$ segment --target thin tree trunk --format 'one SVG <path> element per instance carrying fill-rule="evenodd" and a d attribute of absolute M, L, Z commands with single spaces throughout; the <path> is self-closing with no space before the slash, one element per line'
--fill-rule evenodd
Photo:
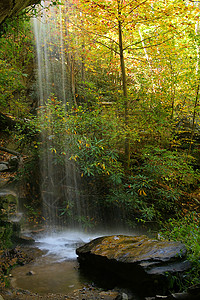
<path fill-rule="evenodd" d="M 82 39 L 81 46 L 82 50 L 81 59 L 81 81 L 84 82 L 85 82 L 85 38 L 83 34 Z M 81 21 L 81 25 L 83 29 L 84 28 L 84 24 L 82 19 Z M 80 16 L 81 18 L 81 15 Z"/>
<path fill-rule="evenodd" d="M 128 131 L 127 133 L 128 127 L 128 96 L 127 87 L 126 72 L 124 58 L 123 46 L 122 31 L 122 26 L 120 18 L 121 16 L 121 12 L 119 8 L 118 14 L 119 18 L 118 23 L 119 43 L 120 58 L 120 62 L 122 78 L 123 91 L 124 103 L 124 112 L 125 128 L 126 132 L 125 141 L 125 165 L 126 171 L 127 171 L 130 165 L 130 137 Z"/>
<path fill-rule="evenodd" d="M 193 115 L 192 124 L 192 128 L 190 142 L 190 146 L 188 151 L 188 155 L 190 154 L 193 141 L 193 139 L 195 131 L 195 125 L 196 113 L 198 105 L 199 94 L 200 86 L 200 80 L 197 87 L 196 97 L 194 107 Z"/>
<path fill-rule="evenodd" d="M 188 152 L 188 156 L 190 154 L 192 146 L 194 134 L 195 132 L 195 127 L 196 111 L 199 104 L 198 103 L 199 97 L 200 83 L 200 79 L 198 79 L 198 84 L 196 93 L 196 97 L 194 107 L 192 123 L 192 129 L 191 133 L 190 144 Z M 198 77 L 199 70 L 200 58 L 199 54 L 200 52 L 200 48 L 198 44 L 199 43 L 196 43 L 197 53 L 197 58 L 196 69 L 197 79 Z M 198 36 L 200 33 L 200 24 L 198 20 L 195 27 L 195 34 Z M 198 3 L 198 8 L 200 8 L 200 3 Z"/>
<path fill-rule="evenodd" d="M 77 107 L 76 97 L 75 92 L 76 88 L 75 87 L 75 77 L 74 62 L 74 58 L 72 54 L 71 59 L 71 89 L 74 102 L 74 105 Z"/>

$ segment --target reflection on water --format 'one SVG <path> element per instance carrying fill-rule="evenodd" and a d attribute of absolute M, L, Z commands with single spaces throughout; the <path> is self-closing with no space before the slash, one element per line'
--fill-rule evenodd
<path fill-rule="evenodd" d="M 78 269 L 78 265 L 77 261 L 72 260 L 68 261 L 56 262 L 52 262 L 52 256 L 46 256 L 38 259 L 34 264 L 30 264 L 20 267 L 18 267 L 12 271 L 13 278 L 11 283 L 13 287 L 17 288 L 21 288 L 36 293 L 40 294 L 53 293 L 60 293 L 64 294 L 80 288 L 85 284 L 87 284 L 84 279 L 80 274 Z M 33 275 L 28 275 L 30 273 Z"/>

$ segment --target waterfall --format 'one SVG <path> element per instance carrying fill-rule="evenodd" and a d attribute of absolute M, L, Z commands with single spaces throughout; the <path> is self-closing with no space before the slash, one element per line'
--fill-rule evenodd
<path fill-rule="evenodd" d="M 69 155 L 66 155 L 65 161 L 61 165 L 55 161 L 55 154 L 49 149 L 53 148 L 53 142 L 55 137 L 50 129 L 42 133 L 42 146 L 40 168 L 41 166 L 41 190 L 43 205 L 43 217 L 48 227 L 51 227 L 56 225 L 77 227 L 82 225 L 81 220 L 88 218 L 87 203 L 87 198 L 81 187 L 82 179 L 73 162 L 69 160 Z M 72 88 L 70 86 L 71 75 L 69 71 L 70 67 L 66 58 L 63 32 L 67 30 L 64 26 L 61 7 L 51 7 L 40 12 L 39 16 L 33 20 L 37 57 L 37 68 L 36 72 L 38 97 L 39 99 L 39 109 L 45 106 L 48 100 L 52 98 L 60 101 L 64 104 L 73 102 Z"/>
<path fill-rule="evenodd" d="M 43 216 L 47 225 L 51 227 L 58 225 L 74 229 L 86 229 L 94 227 L 100 231 L 103 226 L 104 230 L 122 227 L 123 212 L 110 206 L 106 208 L 102 205 L 100 193 L 104 194 L 104 186 L 100 187 L 101 181 L 96 188 L 96 182 L 89 178 L 85 179 L 80 174 L 74 161 L 69 159 L 72 154 L 67 147 L 67 138 L 70 139 L 70 134 L 64 133 L 60 139 L 66 139 L 64 152 L 66 155 L 63 164 L 58 163 L 54 146 L 55 140 L 59 135 L 59 131 L 55 133 L 52 129 L 54 125 L 53 120 L 49 116 L 49 127 L 42 131 L 42 135 L 41 160 L 40 164 L 41 170 L 41 190 L 43 205 Z M 82 68 L 83 58 L 78 56 L 78 45 L 82 50 L 81 37 L 75 34 L 75 26 L 71 19 L 73 12 L 73 8 L 67 1 L 61 6 L 54 6 L 47 9 L 44 8 L 34 20 L 34 28 L 37 57 L 37 67 L 36 72 L 39 103 L 38 112 L 45 110 L 49 99 L 53 101 L 62 101 L 63 105 L 66 109 L 77 105 L 76 100 L 75 81 L 77 74 L 76 68 L 80 67 L 79 72 L 80 80 L 84 78 Z M 79 16 L 77 12 L 72 17 L 75 23 Z"/>

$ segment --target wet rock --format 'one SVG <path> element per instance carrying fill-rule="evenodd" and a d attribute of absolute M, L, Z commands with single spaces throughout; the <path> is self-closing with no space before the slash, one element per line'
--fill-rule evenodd
<path fill-rule="evenodd" d="M 108 236 L 95 239 L 76 250 L 80 267 L 93 269 L 95 271 L 96 269 L 103 274 L 106 272 L 114 277 L 125 281 L 139 289 L 144 289 L 147 294 L 154 295 L 158 292 L 162 292 L 168 290 L 168 276 L 182 273 L 190 268 L 190 263 L 185 260 L 186 250 L 185 246 L 178 242 L 159 241 L 151 239 L 145 236 L 138 236 L 134 237 L 130 236 L 118 235 L 116 236 Z"/>
<path fill-rule="evenodd" d="M 26 275 L 31 276 L 37 274 L 33 271 L 28 271 L 30 272 L 26 273 Z"/>
<path fill-rule="evenodd" d="M 10 157 L 9 162 L 9 169 L 14 170 L 12 171 L 17 170 L 19 163 L 20 160 L 19 157 L 15 156 L 11 156 L 13 157 Z"/>
<path fill-rule="evenodd" d="M 0 166 L 0 172 L 8 171 L 8 169 L 9 169 L 7 165 L 3 163 L 1 163 Z"/>
<path fill-rule="evenodd" d="M 103 299 L 115 300 L 122 299 L 119 293 L 114 291 L 103 291 L 99 293 L 99 296 Z"/>
<path fill-rule="evenodd" d="M 19 236 L 20 226 L 17 222 L 12 222 L 11 218 L 15 215 L 18 203 L 18 198 L 14 191 L 4 189 L 6 190 L 0 190 L 0 209 L 1 213 L 0 228 L 1 226 L 0 231 L 3 232 L 5 228 L 9 228 L 12 232 L 12 236 Z"/>
<path fill-rule="evenodd" d="M 122 293 L 122 300 L 128 300 L 129 298 L 127 294 L 126 293 Z"/>
<path fill-rule="evenodd" d="M 15 238 L 13 238 L 13 243 L 19 244 L 22 245 L 33 245 L 35 242 L 35 240 L 31 237 L 20 235 L 19 236 L 15 236 Z"/>
<path fill-rule="evenodd" d="M 157 300 L 161 299 L 170 300 L 199 300 L 200 298 L 200 285 L 197 285 L 190 288 L 189 288 L 187 292 L 177 293 L 171 294 L 167 296 L 157 295 L 154 297 L 146 297 L 145 300 Z"/>

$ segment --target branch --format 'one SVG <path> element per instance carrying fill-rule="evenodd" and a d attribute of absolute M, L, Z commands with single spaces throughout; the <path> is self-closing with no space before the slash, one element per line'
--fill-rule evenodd
<path fill-rule="evenodd" d="M 152 45 L 143 47 L 131 48 L 131 50 L 136 50 L 143 49 L 146 48 L 144 49 L 154 47 L 161 45 L 170 40 L 174 38 L 174 34 L 173 36 L 159 43 Z"/>
<path fill-rule="evenodd" d="M 91 14 L 88 13 L 82 10 L 76 5 L 75 8 L 84 15 L 87 20 L 87 18 L 88 14 L 91 18 Z M 101 15 L 101 18 L 112 23 L 114 23 L 114 21 L 110 19 L 108 19 L 105 17 Z M 92 17 L 97 18 L 98 20 L 99 16 L 99 15 L 92 13 Z"/>
<path fill-rule="evenodd" d="M 152 22 L 156 23 L 154 22 L 164 18 L 165 17 L 161 16 L 156 18 L 150 19 L 145 20 L 147 19 L 138 19 L 137 23 L 135 20 L 135 24 L 140 24 L 140 23 L 144 24 L 146 22 L 150 23 L 148 22 Z M 128 25 L 132 23 L 134 22 L 132 21 L 128 21 L 130 22 L 125 23 L 125 19 L 123 23 L 123 28 L 124 28 Z"/>
<path fill-rule="evenodd" d="M 140 3 L 137 5 L 131 10 L 130 9 L 129 15 L 131 13 L 136 9 L 143 4 L 149 0 L 146 0 L 144 1 L 141 3 Z"/>
<path fill-rule="evenodd" d="M 0 146 L 0 151 L 2 151 L 12 154 L 19 156 L 22 156 L 20 153 L 10 149 L 3 147 Z"/>
<path fill-rule="evenodd" d="M 155 37 L 159 35 L 157 34 L 155 35 L 154 35 L 150 37 L 148 37 L 144 39 L 134 43 L 124 48 L 123 51 L 133 46 L 134 45 L 140 44 L 147 40 L 150 40 Z"/>
<path fill-rule="evenodd" d="M 134 0 L 132 1 L 127 4 L 123 6 L 122 10 L 133 3 L 134 2 L 136 1 Z"/>
<path fill-rule="evenodd" d="M 82 31 L 86 31 L 84 32 L 89 33 L 96 36 L 103 38 L 105 38 L 116 44 L 118 47 L 118 42 L 117 42 L 111 38 L 105 35 L 98 34 L 88 30 L 87 31 L 84 27 L 84 29 L 76 24 L 72 22 L 71 23 Z"/>
<path fill-rule="evenodd" d="M 120 55 L 120 53 L 114 49 L 103 43 L 99 41 L 95 40 L 93 41 L 95 42 L 102 45 L 107 48 L 111 50 L 117 54 Z"/>
<path fill-rule="evenodd" d="M 156 36 L 153 36 L 151 37 L 146 38 L 141 41 L 139 41 L 135 43 L 124 48 L 123 51 L 129 49 L 134 50 L 143 49 L 144 47 L 130 48 L 134 45 L 136 45 L 142 43 L 144 41 L 149 39 L 149 40 L 153 38 L 154 37 Z M 178 32 L 171 37 L 157 44 L 146 46 L 145 45 L 145 48 L 149 48 L 157 46 L 162 44 L 169 40 L 170 40 L 177 34 L 179 34 L 184 31 L 188 26 L 186 26 L 186 28 L 185 28 L 179 32 Z M 169 31 L 166 32 L 162 35 L 168 34 L 166 33 L 170 32 L 170 29 Z"/>

